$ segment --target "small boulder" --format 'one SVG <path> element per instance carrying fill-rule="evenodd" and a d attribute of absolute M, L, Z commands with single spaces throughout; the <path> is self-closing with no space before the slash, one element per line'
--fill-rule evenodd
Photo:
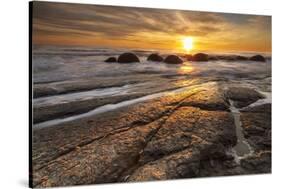
<path fill-rule="evenodd" d="M 149 61 L 162 62 L 163 60 L 163 58 L 159 55 L 155 53 L 151 54 L 150 54 L 147 59 Z"/>
<path fill-rule="evenodd" d="M 198 53 L 194 55 L 193 56 L 193 61 L 208 61 L 208 54 L 202 53 Z"/>
<path fill-rule="evenodd" d="M 219 60 L 219 57 L 214 55 L 210 56 L 208 56 L 208 60 L 216 61 Z"/>
<path fill-rule="evenodd" d="M 257 55 L 250 57 L 250 60 L 254 61 L 265 62 L 266 61 L 264 57 L 261 55 Z"/>
<path fill-rule="evenodd" d="M 139 58 L 134 54 L 132 53 L 125 53 L 121 54 L 118 58 L 117 62 L 120 63 L 127 63 L 140 62 Z"/>
<path fill-rule="evenodd" d="M 218 58 L 220 60 L 231 61 L 235 61 L 236 59 L 234 55 L 219 55 Z"/>
<path fill-rule="evenodd" d="M 188 61 L 192 61 L 193 58 L 191 54 L 185 54 L 183 57 Z"/>
<path fill-rule="evenodd" d="M 244 56 L 238 55 L 236 56 L 236 60 L 242 60 L 240 61 L 248 60 L 248 58 Z"/>
<path fill-rule="evenodd" d="M 217 58 L 218 60 L 233 61 L 239 61 L 248 60 L 248 58 L 244 56 L 238 55 L 218 55 Z M 212 56 L 208 56 L 208 59 L 211 60 L 212 60 Z"/>
<path fill-rule="evenodd" d="M 117 59 L 114 57 L 110 57 L 106 59 L 105 62 L 112 63 L 113 62 L 117 62 Z"/>
<path fill-rule="evenodd" d="M 177 56 L 175 55 L 171 55 L 167 56 L 164 60 L 165 63 L 174 64 L 179 64 L 183 63 L 183 60 Z"/>

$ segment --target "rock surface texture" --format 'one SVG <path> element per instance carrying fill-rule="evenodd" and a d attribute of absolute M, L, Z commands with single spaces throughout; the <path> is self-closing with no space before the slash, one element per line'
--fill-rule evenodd
<path fill-rule="evenodd" d="M 247 106 L 256 101 L 260 99 L 264 98 L 264 96 L 256 91 L 256 90 L 250 88 L 240 87 L 233 87 L 229 88 L 225 95 L 227 99 L 235 101 L 234 102 L 236 107 L 240 108 L 243 107 Z"/>
<path fill-rule="evenodd" d="M 114 57 L 110 57 L 106 59 L 105 62 L 111 63 L 116 62 L 117 62 L 117 59 Z"/>
<path fill-rule="evenodd" d="M 179 64 L 183 63 L 183 60 L 179 57 L 175 55 L 171 55 L 167 56 L 164 60 L 165 63 L 174 64 Z"/>
<path fill-rule="evenodd" d="M 271 172 L 271 108 L 258 107 L 245 109 L 241 114 L 241 119 L 244 135 L 255 151 L 248 157 L 244 158 L 238 163 L 233 155 L 227 153 L 237 144 L 236 128 L 233 116 L 229 109 L 229 99 L 236 101 L 239 106 L 245 106 L 261 98 L 260 94 L 249 89 L 240 89 L 244 95 L 238 96 L 233 88 L 226 91 L 217 86 L 213 87 L 194 87 L 187 90 L 138 103 L 107 112 L 62 123 L 57 125 L 33 130 L 33 187 L 44 187 L 102 183 L 143 181 L 212 176 L 230 175 L 256 173 L 266 173 Z"/>
<path fill-rule="evenodd" d="M 155 53 L 150 55 L 149 55 L 147 59 L 148 61 L 161 62 L 163 61 L 163 58 L 159 55 Z"/>
<path fill-rule="evenodd" d="M 271 172 L 271 104 L 266 104 L 255 107 L 243 110 L 241 117 L 242 125 L 244 129 L 244 134 L 247 139 L 251 145 L 254 149 L 253 154 L 247 158 L 241 161 L 241 165 L 251 173 L 266 173 Z"/>
<path fill-rule="evenodd" d="M 122 54 L 118 57 L 118 58 L 117 62 L 120 63 L 127 63 L 140 62 L 139 58 L 133 53 L 124 53 Z"/>
<path fill-rule="evenodd" d="M 250 60 L 254 61 L 265 62 L 266 61 L 264 57 L 261 55 L 257 55 L 250 57 Z"/>
<path fill-rule="evenodd" d="M 208 61 L 208 55 L 204 53 L 198 53 L 194 55 L 193 56 L 193 61 Z"/>

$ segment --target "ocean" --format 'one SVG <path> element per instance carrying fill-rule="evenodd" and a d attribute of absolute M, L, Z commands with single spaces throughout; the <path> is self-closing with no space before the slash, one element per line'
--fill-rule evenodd
<path fill-rule="evenodd" d="M 266 62 L 217 60 L 212 61 L 200 62 L 185 61 L 183 64 L 173 65 L 160 62 L 153 62 L 145 60 L 149 54 L 156 52 L 164 57 L 170 54 L 176 54 L 183 57 L 183 52 L 156 51 L 152 50 L 112 49 L 103 48 L 75 47 L 35 46 L 33 50 L 32 64 L 33 68 L 33 88 L 34 126 L 42 127 L 54 125 L 61 122 L 80 118 L 93 115 L 91 112 L 104 112 L 124 106 L 154 98 L 176 91 L 190 87 L 210 84 L 210 88 L 215 83 L 222 83 L 226 86 L 231 85 L 236 85 L 253 88 L 258 91 L 265 94 L 271 101 L 271 59 L 270 55 L 266 54 Z M 111 56 L 117 57 L 124 52 L 133 52 L 139 57 L 140 63 L 123 64 L 115 63 L 107 63 L 103 61 Z M 257 53 L 242 52 L 235 55 L 253 56 Z"/>
<path fill-rule="evenodd" d="M 57 47 L 45 46 L 34 48 L 32 60 L 33 104 L 32 144 L 33 178 L 36 186 L 62 185 L 66 184 L 121 182 L 152 180 L 162 180 L 172 178 L 184 178 L 214 176 L 236 175 L 271 172 L 271 57 L 267 54 L 263 54 L 266 58 L 265 62 L 231 59 L 223 59 L 198 62 L 187 61 L 182 52 L 173 52 L 149 50 L 115 49 L 75 47 Z M 147 57 L 154 52 L 158 53 L 163 57 L 173 53 L 185 60 L 182 64 L 171 64 L 147 61 Z M 107 63 L 103 61 L 112 56 L 116 57 L 125 52 L 133 52 L 140 58 L 140 63 Z M 257 53 L 242 52 L 235 55 L 251 56 Z M 230 56 L 234 55 L 229 53 L 223 56 Z M 222 55 L 218 53 L 211 56 Z"/>

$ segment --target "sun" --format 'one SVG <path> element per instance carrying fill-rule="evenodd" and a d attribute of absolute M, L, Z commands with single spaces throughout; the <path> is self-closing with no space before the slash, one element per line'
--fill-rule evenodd
<path fill-rule="evenodd" d="M 191 37 L 185 37 L 183 40 L 183 46 L 185 50 L 189 51 L 193 49 L 193 38 Z"/>

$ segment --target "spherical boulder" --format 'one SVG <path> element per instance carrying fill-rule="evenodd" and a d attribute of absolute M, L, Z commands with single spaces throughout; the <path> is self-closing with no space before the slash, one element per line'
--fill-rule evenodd
<path fill-rule="evenodd" d="M 235 61 L 236 60 L 236 56 L 234 55 L 223 55 L 221 59 L 221 60 L 230 61 Z"/>
<path fill-rule="evenodd" d="M 250 57 L 249 61 L 250 60 L 255 61 L 263 62 L 267 61 L 265 59 L 262 55 L 257 55 Z"/>
<path fill-rule="evenodd" d="M 202 53 L 198 53 L 194 55 L 193 56 L 193 61 L 208 61 L 208 54 Z"/>
<path fill-rule="evenodd" d="M 117 59 L 114 57 L 110 57 L 106 59 L 105 62 L 111 63 L 116 62 L 117 62 Z"/>
<path fill-rule="evenodd" d="M 183 57 L 188 61 L 192 61 L 193 58 L 191 54 L 185 54 Z"/>
<path fill-rule="evenodd" d="M 212 61 L 216 61 L 220 59 L 220 57 L 215 55 L 211 55 L 213 56 L 208 56 L 208 60 Z"/>
<path fill-rule="evenodd" d="M 248 60 L 248 58 L 244 56 L 238 55 L 236 56 L 236 60 L 242 60 L 240 61 Z"/>
<path fill-rule="evenodd" d="M 149 61 L 162 62 L 163 60 L 163 58 L 159 55 L 156 53 L 152 53 L 154 54 L 150 54 L 147 59 Z"/>
<path fill-rule="evenodd" d="M 177 56 L 175 55 L 171 55 L 167 56 L 164 60 L 165 63 L 174 64 L 179 64 L 183 63 L 183 60 Z"/>
<path fill-rule="evenodd" d="M 129 63 L 140 62 L 139 58 L 133 53 L 124 53 L 122 54 L 118 57 L 118 58 L 117 62 L 120 63 Z"/>

